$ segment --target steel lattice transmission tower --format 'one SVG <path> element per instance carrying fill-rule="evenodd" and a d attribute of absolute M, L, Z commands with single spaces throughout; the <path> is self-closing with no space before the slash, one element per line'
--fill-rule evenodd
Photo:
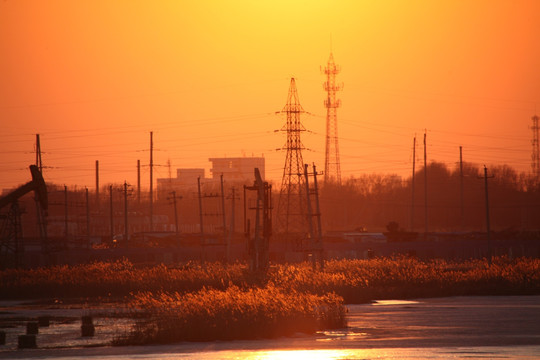
<path fill-rule="evenodd" d="M 342 90 L 342 84 L 336 84 L 335 77 L 341 71 L 340 67 L 335 64 L 332 52 L 331 52 L 327 65 L 323 70 L 326 75 L 327 79 L 323 86 L 327 94 L 327 99 L 323 102 L 327 110 L 326 123 L 326 141 L 325 160 L 324 179 L 325 183 L 332 182 L 341 183 L 341 178 L 340 161 L 338 141 L 337 109 L 341 104 L 340 100 L 336 98 L 336 92 Z"/>
<path fill-rule="evenodd" d="M 533 124 L 531 127 L 533 134 L 533 140 L 531 141 L 533 149 L 532 152 L 532 161 L 531 165 L 532 167 L 532 171 L 535 176 L 540 178 L 540 162 L 539 139 L 539 126 L 538 124 L 539 118 L 536 114 L 532 118 Z"/>
<path fill-rule="evenodd" d="M 300 135 L 305 129 L 301 123 L 300 118 L 300 114 L 305 112 L 300 104 L 295 82 L 295 78 L 291 79 L 286 106 L 280 111 L 286 115 L 286 125 L 280 130 L 286 132 L 287 139 L 286 144 L 282 149 L 286 151 L 286 157 L 283 174 L 279 198 L 277 215 L 279 231 L 287 237 L 301 239 L 307 233 L 306 204 L 305 182 L 303 174 L 304 168 L 302 154 L 303 146 Z"/>

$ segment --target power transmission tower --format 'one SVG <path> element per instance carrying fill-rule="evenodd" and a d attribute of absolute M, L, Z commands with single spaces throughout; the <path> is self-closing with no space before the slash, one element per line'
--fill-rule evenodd
<path fill-rule="evenodd" d="M 540 162 L 539 139 L 539 126 L 538 124 L 539 118 L 536 114 L 532 117 L 533 125 L 530 127 L 533 133 L 533 138 L 531 142 L 533 147 L 532 154 L 532 165 L 531 163 L 533 175 L 540 179 Z"/>
<path fill-rule="evenodd" d="M 334 182 L 341 185 L 341 179 L 340 162 L 338 142 L 337 109 L 341 104 L 340 100 L 336 98 L 336 92 L 341 90 L 343 86 L 342 84 L 336 84 L 335 78 L 341 69 L 334 62 L 333 55 L 331 52 L 327 65 L 323 70 L 326 75 L 327 79 L 323 86 L 327 94 L 327 98 L 324 102 L 325 107 L 327 108 L 326 125 L 326 139 L 325 162 L 324 179 L 325 183 Z"/>
<path fill-rule="evenodd" d="M 295 239 L 297 247 L 301 247 L 301 241 L 307 232 L 306 215 L 306 197 L 303 172 L 304 172 L 303 166 L 302 149 L 304 149 L 300 135 L 305 129 L 301 123 L 300 118 L 300 114 L 305 112 L 300 104 L 295 82 L 295 78 L 291 78 L 290 86 L 288 93 L 287 102 L 281 112 L 286 114 L 286 124 L 281 130 L 287 132 L 287 138 L 286 145 L 281 149 L 286 150 L 286 157 L 281 186 L 277 211 L 279 231 L 288 239 Z"/>

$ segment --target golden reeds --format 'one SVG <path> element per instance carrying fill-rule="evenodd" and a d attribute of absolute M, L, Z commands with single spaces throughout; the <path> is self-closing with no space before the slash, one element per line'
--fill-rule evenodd
<path fill-rule="evenodd" d="M 298 332 L 310 333 L 327 328 L 339 328 L 345 326 L 345 309 L 342 298 L 331 293 L 323 296 L 297 292 L 284 291 L 270 284 L 263 288 L 242 289 L 234 285 L 224 290 L 205 288 L 195 293 L 169 293 L 161 292 L 156 294 L 147 292 L 137 294 L 132 303 L 134 311 L 142 311 L 149 316 L 138 323 L 127 337 L 116 339 L 116 344 L 132 344 L 165 343 L 184 341 L 198 341 L 267 338 L 290 335 Z"/>

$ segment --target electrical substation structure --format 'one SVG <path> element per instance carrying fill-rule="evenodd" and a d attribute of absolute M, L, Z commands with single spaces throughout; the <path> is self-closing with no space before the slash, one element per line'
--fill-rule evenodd
<path fill-rule="evenodd" d="M 302 151 L 304 147 L 301 141 L 301 132 L 306 131 L 300 120 L 300 115 L 305 112 L 300 104 L 296 86 L 295 79 L 291 77 L 286 106 L 280 111 L 286 115 L 286 125 L 280 130 L 286 132 L 287 137 L 286 144 L 281 150 L 286 150 L 286 156 L 278 203 L 277 216 L 278 223 L 277 230 L 287 241 L 295 247 L 295 250 L 303 250 L 303 240 L 308 232 L 307 227 L 306 197 Z"/>
<path fill-rule="evenodd" d="M 341 178 L 340 161 L 338 141 L 337 108 L 341 106 L 341 101 L 336 98 L 336 92 L 342 90 L 343 84 L 336 84 L 336 75 L 341 71 L 340 67 L 335 64 L 332 52 L 327 64 L 323 71 L 326 76 L 326 81 L 323 85 L 324 89 L 327 93 L 327 97 L 324 103 L 327 110 L 326 121 L 326 139 L 325 158 L 324 179 L 325 183 L 332 182 L 339 184 L 341 183 Z"/>

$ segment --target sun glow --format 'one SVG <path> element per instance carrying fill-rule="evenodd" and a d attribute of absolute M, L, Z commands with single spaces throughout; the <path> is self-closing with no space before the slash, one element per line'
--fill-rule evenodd
<path fill-rule="evenodd" d="M 245 359 L 270 360 L 330 360 L 349 359 L 354 355 L 355 359 L 362 351 L 362 357 L 367 356 L 369 359 L 369 350 L 354 350 L 330 349 L 328 350 L 292 350 L 270 351 L 264 351 L 258 352 Z"/>

